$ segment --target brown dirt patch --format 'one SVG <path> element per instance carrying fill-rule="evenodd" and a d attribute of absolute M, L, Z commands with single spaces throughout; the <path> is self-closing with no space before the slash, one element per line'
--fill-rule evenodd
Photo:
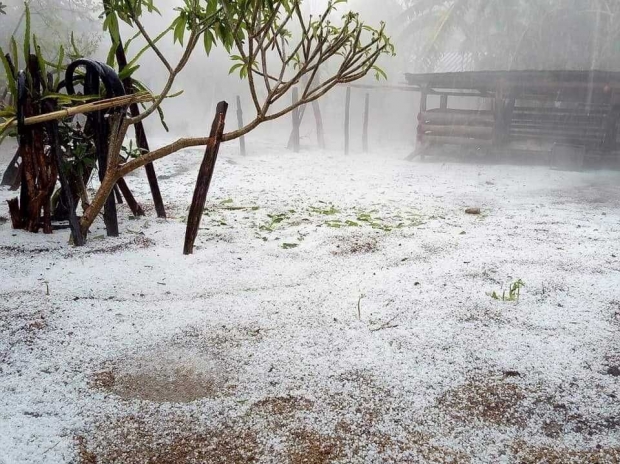
<path fill-rule="evenodd" d="M 116 253 L 121 251 L 125 251 L 129 248 L 145 249 L 153 247 L 156 243 L 155 241 L 143 235 L 138 235 L 130 240 L 125 242 L 114 245 L 104 246 L 90 250 L 86 251 L 85 254 L 111 254 Z"/>
<path fill-rule="evenodd" d="M 372 253 L 378 251 L 378 243 L 375 238 L 362 236 L 352 236 L 350 237 L 343 237 L 336 245 L 336 250 L 332 251 L 332 255 L 339 256 L 354 255 Z"/>
<path fill-rule="evenodd" d="M 444 446 L 434 444 L 432 438 L 425 434 L 418 431 L 408 433 L 405 447 L 418 457 L 418 462 L 444 464 L 465 464 L 471 462 L 471 458 L 467 455 L 463 453 L 455 451 Z"/>
<path fill-rule="evenodd" d="M 285 396 L 283 397 L 274 397 L 266 398 L 255 403 L 251 406 L 251 411 L 261 414 L 265 414 L 281 416 L 286 415 L 292 415 L 301 411 L 308 411 L 312 410 L 314 403 L 306 398 L 293 396 Z"/>
<path fill-rule="evenodd" d="M 470 422 L 473 418 L 500 426 L 513 426 L 524 427 L 527 418 L 526 414 L 521 406 L 521 402 L 526 398 L 526 392 L 516 384 L 501 380 L 488 379 L 472 381 L 447 392 L 438 399 L 438 404 L 441 410 L 449 416 L 459 421 Z"/>
<path fill-rule="evenodd" d="M 162 375 L 158 373 L 149 374 L 145 373 L 127 374 L 120 377 L 111 390 L 122 398 L 127 399 L 137 399 L 158 402 L 189 403 L 203 398 L 215 396 L 218 391 L 215 380 L 207 378 L 188 368 L 175 368 L 171 373 Z"/>
<path fill-rule="evenodd" d="M 313 431 L 305 430 L 297 430 L 292 433 L 291 442 L 289 449 L 289 460 L 290 464 L 328 464 L 344 457 L 344 450 L 342 441 L 338 438 L 319 434 Z"/>
<path fill-rule="evenodd" d="M 140 400 L 161 403 L 189 403 L 205 398 L 211 398 L 230 393 L 233 386 L 228 384 L 228 374 L 223 362 L 212 355 L 198 350 L 176 347 L 172 350 L 166 349 L 158 350 L 148 356 L 140 355 L 117 360 L 107 365 L 105 369 L 93 375 L 90 380 L 90 387 L 103 389 L 126 400 Z"/>
<path fill-rule="evenodd" d="M 91 387 L 105 390 L 127 400 L 135 399 L 163 403 L 167 402 L 176 403 L 188 403 L 202 399 L 217 396 L 220 391 L 217 381 L 204 376 L 189 368 L 177 367 L 167 372 L 118 373 L 111 371 L 103 371 L 93 375 L 90 383 Z"/>
<path fill-rule="evenodd" d="M 193 422 L 187 419 L 165 419 L 165 430 L 156 430 L 158 421 L 137 419 L 130 416 L 105 425 L 98 430 L 95 435 L 97 442 L 89 442 L 83 437 L 76 437 L 79 464 L 103 464 L 112 463 L 135 464 L 236 464 L 256 462 L 259 456 L 258 451 L 259 447 L 256 434 L 248 430 L 227 426 L 201 431 L 197 431 Z"/>
<path fill-rule="evenodd" d="M 557 447 L 538 447 L 519 441 L 512 446 L 512 451 L 520 464 L 538 464 L 542 463 L 549 464 L 616 464 L 620 461 L 620 448 L 603 448 L 591 450 L 580 451 Z"/>

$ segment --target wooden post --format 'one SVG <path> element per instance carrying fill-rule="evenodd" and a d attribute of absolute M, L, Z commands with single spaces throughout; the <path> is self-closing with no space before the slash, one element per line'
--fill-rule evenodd
<path fill-rule="evenodd" d="M 503 85 L 501 81 L 495 93 L 495 106 L 494 110 L 495 120 L 493 136 L 493 145 L 496 147 L 500 146 L 503 142 L 504 138 L 505 126 L 505 111 L 504 92 Z"/>
<path fill-rule="evenodd" d="M 429 88 L 425 87 L 421 92 L 420 103 L 420 113 L 418 118 L 419 120 L 417 131 L 416 151 L 414 151 L 414 155 L 417 152 L 420 156 L 421 161 L 425 159 L 425 148 L 423 145 L 424 141 L 423 140 L 424 135 L 422 129 L 424 122 L 422 119 L 422 115 L 427 112 L 428 100 L 428 96 Z"/>
<path fill-rule="evenodd" d="M 440 98 L 440 109 L 445 110 L 448 108 L 448 95 L 441 95 Z"/>
<path fill-rule="evenodd" d="M 193 253 L 194 244 L 197 236 L 208 192 L 213 175 L 221 141 L 224 130 L 228 104 L 224 101 L 217 104 L 216 115 L 212 125 L 210 136 L 211 140 L 206 149 L 205 154 L 199 172 L 191 206 L 188 217 L 184 247 L 184 254 L 188 255 Z"/>
<path fill-rule="evenodd" d="M 368 140 L 369 118 L 369 111 L 370 97 L 369 93 L 366 93 L 365 100 L 364 122 L 363 129 L 363 149 L 364 153 L 368 153 L 369 149 Z"/>
<path fill-rule="evenodd" d="M 117 183 L 118 188 L 127 202 L 129 207 L 132 212 L 133 216 L 137 217 L 144 216 L 145 214 L 144 210 L 136 200 L 123 177 Z"/>
<path fill-rule="evenodd" d="M 617 145 L 618 127 L 618 123 L 620 119 L 620 96 L 613 89 L 611 92 L 610 101 L 611 105 L 610 110 L 605 120 L 605 132 L 603 142 L 603 149 L 606 151 L 611 152 L 615 150 Z"/>
<path fill-rule="evenodd" d="M 349 156 L 350 148 L 350 110 L 351 92 L 351 88 L 347 87 L 346 95 L 345 108 L 344 136 L 345 140 L 345 155 Z"/>
<path fill-rule="evenodd" d="M 114 194 L 116 201 L 117 204 L 123 204 L 123 197 L 119 188 L 118 183 L 114 188 Z"/>
<path fill-rule="evenodd" d="M 151 192 L 156 212 L 159 218 L 166 218 L 166 213 L 155 169 L 153 163 L 145 164 L 145 169 Z M 136 144 L 143 154 L 150 152 L 150 148 L 143 124 L 144 123 L 140 122 L 134 125 L 136 140 Z M 115 53 L 119 68 L 119 72 L 122 72 L 127 65 L 127 60 L 124 48 L 122 44 L 122 40 L 120 40 Z M 133 83 L 130 76 L 122 81 L 127 94 L 133 94 Z M 137 103 L 130 104 L 130 113 L 132 117 L 137 117 L 140 113 L 139 107 Z M 106 0 L 103 5 L 107 7 L 108 2 Z"/>
<path fill-rule="evenodd" d="M 300 149 L 300 129 L 301 119 L 300 108 L 296 107 L 292 112 L 292 120 L 293 130 L 292 134 L 293 150 L 295 153 L 299 153 Z M 292 101 L 293 105 L 297 105 L 299 98 L 299 92 L 297 87 L 294 87 L 292 94 Z"/>
<path fill-rule="evenodd" d="M 420 100 L 420 113 L 423 113 L 427 111 L 428 101 L 428 97 L 429 91 L 428 87 L 426 87 L 422 90 Z"/>
<path fill-rule="evenodd" d="M 237 96 L 236 100 L 237 106 L 237 112 L 238 128 L 241 129 L 244 127 L 243 117 L 243 113 L 240 96 Z M 240 152 L 241 156 L 246 156 L 246 151 L 245 136 L 241 136 L 239 139 L 240 147 Z"/>

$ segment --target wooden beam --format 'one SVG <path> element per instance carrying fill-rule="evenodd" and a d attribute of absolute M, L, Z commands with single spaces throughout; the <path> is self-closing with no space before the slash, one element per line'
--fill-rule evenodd
<path fill-rule="evenodd" d="M 483 113 L 475 111 L 467 112 L 457 112 L 453 111 L 443 112 L 431 112 L 422 112 L 418 118 L 421 123 L 432 125 L 479 125 L 492 126 L 494 123 L 493 113 Z"/>
<path fill-rule="evenodd" d="M 469 146 L 477 146 L 484 147 L 492 145 L 492 141 L 488 140 L 474 139 L 462 137 L 456 137 L 434 136 L 427 136 L 425 135 L 421 137 L 423 142 L 443 144 L 447 144 Z"/>
<path fill-rule="evenodd" d="M 98 111 L 125 106 L 129 106 L 133 103 L 141 103 L 153 101 L 157 98 L 147 92 L 143 92 L 137 94 L 106 99 L 101 100 L 56 111 L 35 116 L 25 118 L 23 125 L 30 126 L 72 117 L 79 114 L 86 114 Z M 7 122 L 0 124 L 0 133 L 7 128 L 18 126 L 16 118 L 10 118 Z"/>
<path fill-rule="evenodd" d="M 421 134 L 435 136 L 456 136 L 469 138 L 486 139 L 491 139 L 493 136 L 493 127 L 475 126 L 441 125 L 429 125 L 421 124 L 419 130 Z"/>

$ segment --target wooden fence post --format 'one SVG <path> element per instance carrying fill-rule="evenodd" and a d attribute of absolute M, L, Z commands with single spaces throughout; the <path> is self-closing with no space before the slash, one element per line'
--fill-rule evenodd
<path fill-rule="evenodd" d="M 445 110 L 447 110 L 448 106 L 448 95 L 441 95 L 440 98 L 440 109 Z"/>
<path fill-rule="evenodd" d="M 494 114 L 495 120 L 493 132 L 493 145 L 496 147 L 500 146 L 503 142 L 505 137 L 505 111 L 506 107 L 504 97 L 504 90 L 501 82 L 500 85 L 497 89 L 495 93 L 495 101 Z"/>
<path fill-rule="evenodd" d="M 345 140 L 345 155 L 349 155 L 350 149 L 350 110 L 351 92 L 351 88 L 347 87 L 346 95 L 345 110 L 344 134 Z"/>
<path fill-rule="evenodd" d="M 296 107 L 292 112 L 292 118 L 293 130 L 292 134 L 293 150 L 295 153 L 299 153 L 300 149 L 300 131 L 301 117 L 300 108 Z M 293 87 L 292 100 L 293 105 L 297 105 L 299 98 L 299 92 L 297 87 Z"/>
<path fill-rule="evenodd" d="M 217 104 L 216 114 L 212 126 L 210 134 L 211 139 L 206 148 L 204 157 L 199 172 L 191 206 L 188 217 L 184 247 L 184 254 L 188 255 L 193 253 L 194 244 L 197 236 L 208 192 L 213 175 L 221 141 L 222 136 L 224 132 L 225 122 L 228 106 L 227 102 L 223 101 Z"/>
<path fill-rule="evenodd" d="M 238 128 L 241 129 L 244 127 L 243 117 L 243 113 L 240 96 L 237 96 L 236 100 L 237 106 L 237 112 Z M 241 156 L 246 156 L 246 151 L 245 136 L 241 136 L 239 139 L 240 147 L 240 152 Z"/>
<path fill-rule="evenodd" d="M 363 149 L 364 153 L 368 153 L 369 149 L 368 139 L 369 119 L 369 111 L 370 97 L 369 93 L 366 93 L 365 100 L 364 122 L 363 129 Z"/>

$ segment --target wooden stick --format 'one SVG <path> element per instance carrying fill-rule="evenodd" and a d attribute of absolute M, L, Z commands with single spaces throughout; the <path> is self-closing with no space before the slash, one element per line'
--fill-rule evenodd
<path fill-rule="evenodd" d="M 114 192 L 117 204 L 123 204 L 123 197 L 119 188 L 118 184 L 117 184 L 114 189 Z"/>
<path fill-rule="evenodd" d="M 369 149 L 368 139 L 369 119 L 369 110 L 370 96 L 367 92 L 365 99 L 364 123 L 363 128 L 363 149 L 364 153 L 368 153 Z"/>
<path fill-rule="evenodd" d="M 134 217 L 144 216 L 145 214 L 144 210 L 139 204 L 135 198 L 133 194 L 129 188 L 124 178 L 122 178 L 116 183 L 131 210 Z"/>
<path fill-rule="evenodd" d="M 228 106 L 227 102 L 223 101 L 217 105 L 216 116 L 213 122 L 210 135 L 212 142 L 207 145 L 203 161 L 200 168 L 194 193 L 192 202 L 188 216 L 184 248 L 184 255 L 192 254 L 204 209 L 207 196 L 213 175 L 221 141 L 224 132 L 225 122 Z"/>
<path fill-rule="evenodd" d="M 237 112 L 238 128 L 241 129 L 244 127 L 243 117 L 243 113 L 240 96 L 237 96 L 236 102 L 237 104 Z M 246 156 L 246 150 L 245 137 L 241 136 L 239 139 L 240 145 L 240 152 L 241 156 Z"/>
<path fill-rule="evenodd" d="M 141 103 L 155 100 L 155 97 L 147 92 L 144 92 L 134 95 L 111 98 L 64 109 L 53 112 L 26 118 L 24 122 L 26 126 L 34 125 L 71 117 L 80 114 L 84 114 L 124 106 L 128 106 L 134 103 Z M 9 127 L 17 126 L 17 120 L 13 118 L 8 121 L 0 125 L 0 132 Z"/>
<path fill-rule="evenodd" d="M 345 155 L 349 155 L 350 149 L 350 113 L 351 91 L 351 87 L 347 87 L 346 95 L 345 110 L 344 134 L 345 140 Z"/>

